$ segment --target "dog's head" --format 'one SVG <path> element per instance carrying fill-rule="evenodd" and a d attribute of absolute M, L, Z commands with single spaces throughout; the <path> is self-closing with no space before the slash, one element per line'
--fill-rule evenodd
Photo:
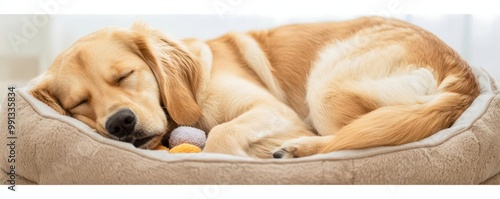
<path fill-rule="evenodd" d="M 123 30 L 116 28 L 107 28 L 91 34 L 77 41 L 68 49 L 59 55 L 40 81 L 31 89 L 31 94 L 61 114 L 71 116 L 87 124 L 105 137 L 132 143 L 137 147 L 144 148 L 155 148 L 160 142 L 162 137 L 168 130 L 169 120 L 179 125 L 191 125 L 197 122 L 201 113 L 200 108 L 196 102 L 196 91 L 199 85 L 199 63 L 196 57 L 192 54 L 180 43 L 167 38 L 158 31 L 150 29 L 141 24 L 136 24 L 129 30 Z"/>

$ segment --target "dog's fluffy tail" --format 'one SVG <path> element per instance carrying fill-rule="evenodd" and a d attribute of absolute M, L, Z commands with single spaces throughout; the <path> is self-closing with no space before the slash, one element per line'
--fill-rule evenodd
<path fill-rule="evenodd" d="M 474 77 L 470 69 L 464 69 L 457 74 L 447 75 L 440 83 L 437 92 L 428 102 L 420 104 L 398 105 L 381 107 L 358 118 L 342 128 L 335 134 L 327 144 L 320 148 L 320 152 L 325 153 L 338 150 L 347 149 L 355 149 L 379 146 L 399 145 L 420 140 L 452 125 L 455 121 L 470 105 L 480 92 Z"/>

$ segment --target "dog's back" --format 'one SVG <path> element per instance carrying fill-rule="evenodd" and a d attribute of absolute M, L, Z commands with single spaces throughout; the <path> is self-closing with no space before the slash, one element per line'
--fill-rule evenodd
<path fill-rule="evenodd" d="M 254 31 L 244 34 L 229 34 L 221 38 L 231 41 L 237 54 L 274 96 L 292 108 L 300 118 L 314 128 L 321 137 L 305 137 L 286 142 L 275 152 L 284 156 L 302 156 L 344 149 L 353 149 L 389 145 L 397 145 L 420 140 L 442 129 L 449 127 L 472 102 L 479 93 L 478 87 L 473 74 L 468 65 L 457 53 L 432 34 L 418 27 L 398 20 L 370 17 L 343 22 L 290 25 L 262 31 Z M 219 38 L 211 42 L 220 42 L 224 39 Z"/>

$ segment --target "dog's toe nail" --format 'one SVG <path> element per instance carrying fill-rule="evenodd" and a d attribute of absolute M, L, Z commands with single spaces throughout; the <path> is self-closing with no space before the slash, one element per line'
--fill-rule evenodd
<path fill-rule="evenodd" d="M 284 151 L 281 150 L 273 153 L 273 158 L 278 159 L 282 158 L 284 155 Z"/>

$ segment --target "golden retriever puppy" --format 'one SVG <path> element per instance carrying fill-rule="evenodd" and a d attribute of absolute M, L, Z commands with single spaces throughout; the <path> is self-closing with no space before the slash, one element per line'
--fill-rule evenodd
<path fill-rule="evenodd" d="M 341 22 L 289 25 L 267 30 L 259 30 L 242 33 L 229 33 L 217 38 L 205 41 L 195 39 L 175 40 L 141 24 L 136 24 L 129 30 L 106 28 L 81 39 L 60 55 L 30 93 L 60 113 L 74 117 L 92 127 L 103 136 L 131 143 L 137 147 L 151 149 L 159 145 L 161 140 L 174 126 L 187 125 L 200 128 L 209 134 L 204 152 L 221 153 L 260 158 L 283 158 L 300 157 L 346 149 L 356 149 L 379 146 L 399 145 L 420 140 L 451 125 L 479 94 L 478 86 L 469 66 L 458 54 L 431 33 L 399 20 L 370 17 Z"/>

